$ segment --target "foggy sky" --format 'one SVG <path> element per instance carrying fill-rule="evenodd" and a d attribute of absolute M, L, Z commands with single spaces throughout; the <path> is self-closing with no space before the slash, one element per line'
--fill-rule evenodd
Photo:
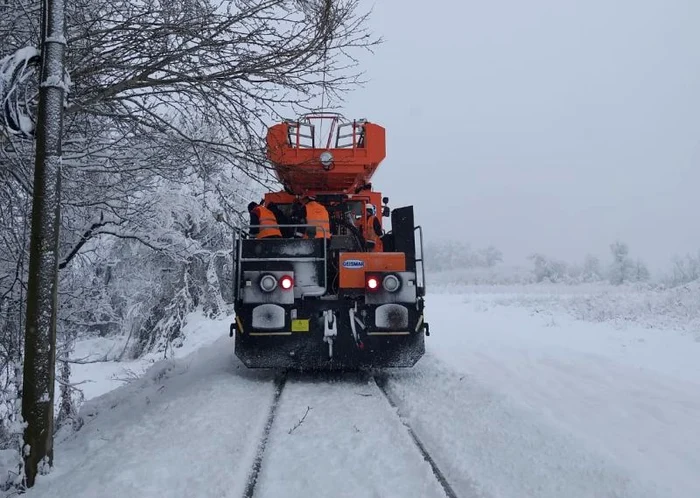
<path fill-rule="evenodd" d="M 350 118 L 364 117 L 387 128 L 387 158 L 373 180 L 374 186 L 390 197 L 392 208 L 412 203 L 429 239 L 458 237 L 478 247 L 493 243 L 503 251 L 507 262 L 519 262 L 535 250 L 575 262 L 589 252 L 607 258 L 609 244 L 618 238 L 629 243 L 632 257 L 640 257 L 653 267 L 665 267 L 674 254 L 697 253 L 700 245 L 700 5 L 697 0 L 542 0 L 450 1 L 383 0 L 363 3 L 365 8 L 373 7 L 372 30 L 386 39 L 374 55 L 361 58 L 369 83 L 349 96 L 343 112 Z"/>

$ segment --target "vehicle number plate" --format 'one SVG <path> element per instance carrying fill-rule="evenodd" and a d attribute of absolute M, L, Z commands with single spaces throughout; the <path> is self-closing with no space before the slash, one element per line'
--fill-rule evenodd
<path fill-rule="evenodd" d="M 291 328 L 292 332 L 308 332 L 309 330 L 309 319 L 294 319 L 291 323 Z"/>

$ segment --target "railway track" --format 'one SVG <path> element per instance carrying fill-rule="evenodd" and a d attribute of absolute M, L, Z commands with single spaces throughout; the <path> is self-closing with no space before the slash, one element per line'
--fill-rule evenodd
<path fill-rule="evenodd" d="M 394 399 L 387 387 L 387 378 L 380 374 L 369 375 L 365 380 L 368 386 L 376 386 L 375 392 L 386 401 L 388 407 L 399 419 L 400 424 L 404 427 L 415 447 L 424 461 L 429 465 L 433 475 L 447 498 L 455 498 L 459 497 L 431 454 L 409 423 L 398 415 L 399 400 Z M 283 392 L 288 384 L 288 373 L 281 373 L 275 379 L 275 388 L 272 402 L 269 409 L 266 423 L 259 441 L 255 458 L 251 465 L 243 498 L 251 498 L 255 496 L 265 458 L 268 442 L 275 423 Z M 303 383 L 306 379 L 302 376 L 297 380 Z"/>
<path fill-rule="evenodd" d="M 430 466 L 433 473 L 448 498 L 458 498 L 458 496 L 431 455 L 408 422 L 404 419 L 400 419 L 414 443 L 416 447 L 426 461 Z M 398 417 L 398 407 L 396 402 L 390 394 L 387 388 L 387 378 L 382 375 L 374 375 L 372 378 L 379 389 L 391 407 L 397 410 Z"/>
<path fill-rule="evenodd" d="M 285 372 L 278 375 L 275 379 L 275 389 L 272 403 L 269 410 L 267 419 L 262 436 L 259 442 L 255 457 L 249 475 L 244 495 L 245 498 L 252 498 L 254 495 L 266 448 L 270 433 L 272 428 L 282 392 L 286 384 L 287 378 L 287 373 Z"/>

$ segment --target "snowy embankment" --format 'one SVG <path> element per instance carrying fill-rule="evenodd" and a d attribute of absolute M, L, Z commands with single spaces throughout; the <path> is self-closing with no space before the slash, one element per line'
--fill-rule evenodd
<path fill-rule="evenodd" d="M 663 302 L 663 296 L 649 291 L 603 287 L 536 286 L 491 288 L 461 288 L 459 293 L 443 293 L 434 285 L 426 303 L 432 335 L 427 338 L 427 355 L 411 370 L 392 370 L 387 387 L 398 401 L 400 415 L 413 426 L 459 496 L 508 497 L 657 497 L 692 498 L 700 496 L 700 343 L 693 313 L 673 318 L 673 329 L 660 327 L 668 317 L 649 315 L 644 319 L 600 321 L 600 315 L 576 315 L 577 303 L 589 303 L 611 311 L 612 294 L 631 309 L 646 301 Z M 81 414 L 86 421 L 80 432 L 58 436 L 55 471 L 41 478 L 27 496 L 52 498 L 101 496 L 130 497 L 241 496 L 273 396 L 272 373 L 245 369 L 234 357 L 226 321 L 192 323 L 188 339 L 202 345 L 188 356 L 155 363 L 141 378 L 86 403 Z M 263 462 L 255 496 L 443 496 L 429 469 L 412 446 L 398 418 L 374 387 L 352 376 L 324 380 L 295 375 L 284 389 Z M 75 379 L 107 377 L 97 363 L 75 372 Z M 90 395 L 112 386 L 96 382 Z"/>
<path fill-rule="evenodd" d="M 71 364 L 71 382 L 81 389 L 87 401 L 141 377 L 157 362 L 167 359 L 183 358 L 204 346 L 210 344 L 227 333 L 232 317 L 227 317 L 211 320 L 203 316 L 201 312 L 195 312 L 188 315 L 186 324 L 181 333 L 182 342 L 179 347 L 166 349 L 166 351 L 149 353 L 138 359 L 119 361 L 117 359 L 124 347 L 124 341 L 100 337 L 78 341 L 70 358 L 83 363 Z M 56 384 L 57 394 L 60 385 Z M 57 410 L 59 400 L 55 401 Z"/>

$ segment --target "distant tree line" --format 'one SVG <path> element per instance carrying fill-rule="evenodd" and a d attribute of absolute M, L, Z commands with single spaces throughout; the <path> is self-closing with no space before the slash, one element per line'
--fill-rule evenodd
<path fill-rule="evenodd" d="M 466 242 L 450 240 L 443 243 L 436 243 L 426 244 L 424 249 L 425 253 L 425 263 L 427 271 L 442 271 L 463 268 L 490 268 L 494 267 L 503 261 L 503 255 L 501 251 L 492 245 L 479 249 L 472 249 L 470 244 Z"/>
<path fill-rule="evenodd" d="M 533 282 L 571 283 L 600 282 L 606 281 L 614 285 L 638 282 L 650 282 L 652 277 L 647 265 L 639 258 L 631 257 L 628 244 L 620 241 L 616 241 L 609 245 L 610 259 L 606 262 L 593 255 L 586 255 L 581 263 L 570 263 L 558 258 L 541 253 L 535 253 L 529 256 L 531 266 L 528 279 Z M 502 251 L 492 245 L 479 249 L 473 249 L 468 242 L 451 240 L 441 243 L 433 243 L 425 245 L 425 254 L 426 268 L 428 272 L 447 272 L 455 270 L 486 269 L 500 267 L 504 260 Z M 671 270 L 660 279 L 660 283 L 671 286 L 683 285 L 700 279 L 700 251 L 694 255 L 677 256 L 672 259 Z"/>
<path fill-rule="evenodd" d="M 624 283 L 649 281 L 650 273 L 646 265 L 639 259 L 632 259 L 629 255 L 629 249 L 627 244 L 617 241 L 610 245 L 612 261 L 608 265 L 604 265 L 597 256 L 587 255 L 581 265 L 572 264 L 537 253 L 530 256 L 533 266 L 533 274 L 535 282 L 591 282 L 608 280 L 612 285 L 620 285 Z"/>

